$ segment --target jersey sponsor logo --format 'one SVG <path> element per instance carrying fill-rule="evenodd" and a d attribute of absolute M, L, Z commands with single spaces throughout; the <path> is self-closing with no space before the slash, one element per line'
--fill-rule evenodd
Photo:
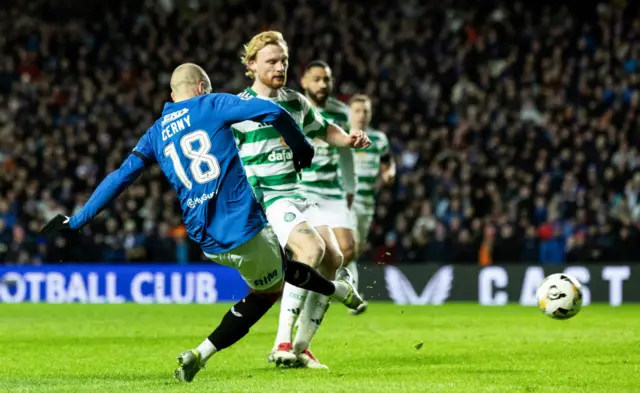
<path fill-rule="evenodd" d="M 247 100 L 252 99 L 253 97 L 251 94 L 246 91 L 244 91 L 240 93 L 239 92 L 238 96 L 240 99 Z"/>
<path fill-rule="evenodd" d="M 189 109 L 187 107 L 176 112 L 173 112 L 168 114 L 163 117 L 161 124 L 163 126 L 167 123 L 174 120 L 179 118 L 187 113 L 188 113 Z"/>
<path fill-rule="evenodd" d="M 189 198 L 187 201 L 187 206 L 190 208 L 194 208 L 199 205 L 211 199 L 216 195 L 215 190 L 214 192 L 202 194 L 200 197 L 193 198 Z"/>
<path fill-rule="evenodd" d="M 293 221 L 296 217 L 296 214 L 295 214 L 291 212 L 286 212 L 284 216 L 284 220 L 285 222 L 289 222 Z"/>
<path fill-rule="evenodd" d="M 273 162 L 284 162 L 289 161 L 293 159 L 293 156 L 291 150 L 287 149 L 287 150 L 282 149 L 284 150 L 276 150 L 271 152 L 267 157 L 268 161 Z"/>
<path fill-rule="evenodd" d="M 267 275 L 260 279 L 254 280 L 254 286 L 258 287 L 265 286 L 272 282 L 273 280 L 274 279 L 278 277 L 278 270 L 276 269 L 269 273 Z"/>
<path fill-rule="evenodd" d="M 231 310 L 230 310 L 233 315 L 239 318 L 241 318 L 244 316 L 239 312 L 235 311 L 235 306 L 232 306 Z"/>
<path fill-rule="evenodd" d="M 318 145 L 314 146 L 315 150 L 315 155 L 318 156 L 322 155 L 324 156 L 328 155 L 332 152 L 331 148 L 318 146 L 316 146 Z"/>

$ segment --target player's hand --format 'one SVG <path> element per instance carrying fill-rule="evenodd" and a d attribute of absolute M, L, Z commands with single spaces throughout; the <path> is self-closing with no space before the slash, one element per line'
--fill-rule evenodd
<path fill-rule="evenodd" d="M 383 171 L 381 175 L 381 176 L 383 183 L 387 185 L 392 183 L 393 182 L 395 178 L 395 174 L 390 171 Z"/>
<path fill-rule="evenodd" d="M 314 148 L 307 140 L 301 146 L 294 150 L 292 149 L 294 167 L 296 172 L 300 172 L 303 168 L 307 168 L 311 167 L 312 160 L 315 154 Z"/>
<path fill-rule="evenodd" d="M 62 214 L 58 214 L 42 228 L 41 233 L 42 235 L 47 236 L 55 235 L 56 233 L 66 231 L 70 231 L 71 229 L 69 222 L 70 222 L 70 218 Z"/>
<path fill-rule="evenodd" d="M 356 130 L 349 134 L 350 141 L 349 145 L 353 148 L 367 148 L 371 145 L 371 141 L 364 131 L 360 130 Z"/>

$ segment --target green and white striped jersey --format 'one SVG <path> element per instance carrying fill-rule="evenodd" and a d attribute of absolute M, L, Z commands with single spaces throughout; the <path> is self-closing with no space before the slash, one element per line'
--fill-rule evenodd
<path fill-rule="evenodd" d="M 375 186 L 380 170 L 380 165 L 381 157 L 390 154 L 390 150 L 389 141 L 385 133 L 375 129 L 369 128 L 366 132 L 371 141 L 371 147 L 364 149 L 355 149 L 356 194 L 354 200 L 354 210 L 361 214 L 373 214 L 375 209 Z"/>
<path fill-rule="evenodd" d="M 303 189 L 312 197 L 326 199 L 341 199 L 345 198 L 345 193 L 342 186 L 341 177 L 339 170 L 339 156 L 337 148 L 331 146 L 324 141 L 316 138 L 313 141 L 315 152 L 311 167 L 303 169 L 302 174 L 302 183 Z M 327 101 L 324 108 L 317 108 L 318 112 L 328 121 L 339 126 L 345 130 L 348 130 L 349 122 L 349 106 L 334 98 L 330 97 Z"/>
<path fill-rule="evenodd" d="M 269 125 L 262 124 L 252 121 L 243 121 L 232 126 L 243 164 L 255 194 L 266 208 L 281 198 L 306 199 L 306 195 L 301 188 L 299 175 L 294 168 L 292 152 L 276 129 Z M 238 95 L 244 97 L 256 97 L 269 100 L 280 105 L 289 113 L 302 129 L 309 139 L 326 136 L 327 122 L 311 105 L 305 97 L 296 91 L 286 88 L 279 89 L 276 97 L 260 97 L 250 87 Z"/>

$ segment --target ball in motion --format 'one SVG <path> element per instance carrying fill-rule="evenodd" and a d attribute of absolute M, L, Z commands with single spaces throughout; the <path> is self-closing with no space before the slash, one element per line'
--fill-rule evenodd
<path fill-rule="evenodd" d="M 537 290 L 536 294 L 539 307 L 549 317 L 562 320 L 571 318 L 577 314 L 581 309 L 582 305 L 582 290 L 581 285 L 575 277 L 562 273 L 558 273 L 547 276 L 541 283 Z"/>

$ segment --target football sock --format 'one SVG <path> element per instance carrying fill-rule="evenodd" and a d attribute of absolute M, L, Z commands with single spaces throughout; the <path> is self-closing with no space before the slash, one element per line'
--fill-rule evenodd
<path fill-rule="evenodd" d="M 203 352 L 200 352 L 200 346 L 198 350 L 202 356 L 201 364 L 204 364 L 213 353 L 220 351 L 234 344 L 246 335 L 251 327 L 268 311 L 278 298 L 280 294 L 263 294 L 251 293 L 236 304 L 226 313 L 218 327 L 210 334 L 203 344 L 201 344 Z M 206 340 L 211 343 L 211 347 L 206 344 Z"/>
<path fill-rule="evenodd" d="M 292 260 L 288 260 L 285 275 L 285 281 L 297 287 L 322 294 L 322 295 L 334 297 L 342 301 L 348 295 L 349 287 L 345 284 L 341 282 L 328 280 L 320 273 L 308 265 Z M 283 299 L 286 297 L 283 293 Z"/>
<path fill-rule="evenodd" d="M 298 328 L 293 344 L 294 353 L 299 353 L 309 348 L 312 339 L 321 325 L 325 314 L 330 304 L 329 297 L 318 293 L 310 292 L 303 306 Z M 318 266 L 318 273 L 324 276 L 332 276 L 325 265 Z M 346 286 L 343 282 L 341 284 Z"/>
<path fill-rule="evenodd" d="M 288 260 L 285 273 L 285 278 L 286 282 L 298 287 L 328 296 L 334 295 L 335 287 L 333 283 L 325 278 L 313 268 L 298 261 Z"/>
<path fill-rule="evenodd" d="M 294 353 L 300 353 L 309 347 L 311 340 L 316 333 L 330 304 L 330 299 L 326 296 L 318 293 L 310 292 L 305 302 L 300 318 L 300 323 L 293 343 Z"/>
<path fill-rule="evenodd" d="M 215 346 L 211 343 L 207 337 L 196 349 L 200 354 L 201 355 L 200 362 L 200 366 L 204 366 L 209 359 L 213 354 L 217 352 L 217 350 Z"/>
<path fill-rule="evenodd" d="M 359 280 L 357 263 L 354 259 L 346 265 L 346 269 L 350 272 L 353 278 L 353 284 L 355 289 L 358 290 L 358 286 Z"/>
<path fill-rule="evenodd" d="M 278 330 L 276 335 L 275 346 L 279 345 L 281 343 L 290 343 L 292 340 L 292 331 L 298 317 L 302 309 L 304 302 L 308 295 L 309 291 L 292 285 L 287 282 L 284 286 L 284 289 L 281 301 Z"/>

